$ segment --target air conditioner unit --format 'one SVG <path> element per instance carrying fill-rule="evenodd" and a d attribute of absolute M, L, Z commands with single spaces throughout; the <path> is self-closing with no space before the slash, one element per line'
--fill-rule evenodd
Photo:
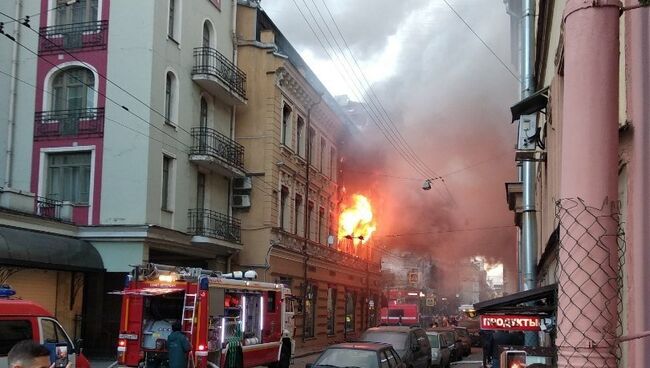
<path fill-rule="evenodd" d="M 248 190 L 252 189 L 252 178 L 250 177 L 244 177 L 242 178 L 235 178 L 233 181 L 233 189 L 236 190 Z"/>
<path fill-rule="evenodd" d="M 249 208 L 251 205 L 250 200 L 250 196 L 248 195 L 233 195 L 233 202 L 232 207 L 235 208 Z"/>

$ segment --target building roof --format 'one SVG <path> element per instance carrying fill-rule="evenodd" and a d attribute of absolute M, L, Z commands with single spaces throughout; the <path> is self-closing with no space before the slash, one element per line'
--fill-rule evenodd
<path fill-rule="evenodd" d="M 555 311 L 555 301 L 557 293 L 557 283 L 537 288 L 512 294 L 505 296 L 481 302 L 474 304 L 475 309 L 478 314 L 503 312 L 528 313 L 538 313 L 542 312 L 547 313 Z M 541 302 L 544 298 L 546 301 L 541 305 L 534 306 L 528 305 L 521 304 L 532 302 Z"/>

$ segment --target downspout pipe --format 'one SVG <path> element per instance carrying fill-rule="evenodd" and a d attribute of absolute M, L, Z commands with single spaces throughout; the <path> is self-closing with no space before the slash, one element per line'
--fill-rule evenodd
<path fill-rule="evenodd" d="M 309 258 L 308 251 L 308 243 L 310 235 L 309 206 L 310 174 L 310 170 L 312 149 L 310 133 L 311 125 L 311 117 L 312 109 L 318 105 L 319 105 L 322 100 L 322 94 L 320 94 L 318 100 L 310 105 L 308 109 L 306 127 L 306 136 L 307 140 L 306 149 L 306 173 L 305 196 L 304 227 L 304 241 L 302 250 L 304 262 L 303 267 L 304 274 L 303 275 L 303 308 L 305 307 L 305 302 L 307 291 L 308 264 Z M 303 309 L 303 328 L 304 330 L 304 316 L 305 314 Z M 302 337 L 302 341 L 305 342 L 305 337 L 303 332 Z"/>
<path fill-rule="evenodd" d="M 650 228 L 648 224 L 650 217 L 650 207 L 646 204 L 650 194 L 650 161 L 646 152 L 650 146 L 650 107 L 647 102 L 647 97 L 650 92 L 650 75 L 646 67 L 650 64 L 650 10 L 640 9 L 626 13 L 629 36 L 627 63 L 630 69 L 630 113 L 633 129 L 633 151 L 630 166 L 630 177 L 631 181 L 629 198 L 628 239 L 630 245 L 628 249 L 630 253 L 627 257 L 630 284 L 628 288 L 630 309 L 629 328 L 628 333 L 632 334 L 650 330 L 650 305 L 647 301 L 650 297 L 650 269 L 647 265 L 650 258 L 650 250 L 647 246 L 650 242 Z M 630 367 L 650 367 L 650 338 L 642 338 L 629 343 L 631 348 Z"/>
<path fill-rule="evenodd" d="M 564 83 L 560 154 L 560 182 L 558 215 L 560 219 L 560 245 L 558 259 L 560 265 L 557 315 L 558 331 L 556 342 L 558 349 L 558 367 L 617 367 L 615 354 L 618 286 L 611 280 L 617 280 L 618 191 L 619 49 L 620 0 L 567 0 L 563 17 L 564 33 Z"/>
<path fill-rule="evenodd" d="M 13 37 L 17 41 L 12 44 L 12 52 L 11 71 L 12 79 L 10 83 L 10 88 L 8 110 L 8 115 L 7 138 L 5 172 L 3 187 L 7 188 L 11 188 L 13 184 L 12 176 L 14 156 L 14 135 L 16 116 L 16 101 L 17 89 L 18 67 L 19 62 L 18 58 L 20 38 L 20 29 L 21 27 L 19 23 L 14 23 Z M 15 0 L 15 10 L 14 19 L 21 19 L 22 9 L 22 0 Z"/>

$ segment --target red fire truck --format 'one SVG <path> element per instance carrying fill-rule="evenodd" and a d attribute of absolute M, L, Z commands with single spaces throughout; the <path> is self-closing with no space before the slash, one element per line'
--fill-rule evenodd
<path fill-rule="evenodd" d="M 389 306 L 381 309 L 380 323 L 386 325 L 415 325 L 419 323 L 419 315 L 418 306 L 415 304 L 389 304 Z"/>
<path fill-rule="evenodd" d="M 228 360 L 232 361 L 235 351 L 243 352 L 244 367 L 274 364 L 289 359 L 293 348 L 293 298 L 289 289 L 281 284 L 254 281 L 257 275 L 254 271 L 238 272 L 227 274 L 196 268 L 176 267 L 149 263 L 138 267 L 128 276 L 126 289 L 112 293 L 122 295 L 122 309 L 117 353 L 118 357 L 118 367 L 133 367 L 162 368 L 168 366 L 166 342 L 173 323 L 180 323 L 192 346 L 189 356 L 189 365 L 196 368 L 225 367 Z"/>

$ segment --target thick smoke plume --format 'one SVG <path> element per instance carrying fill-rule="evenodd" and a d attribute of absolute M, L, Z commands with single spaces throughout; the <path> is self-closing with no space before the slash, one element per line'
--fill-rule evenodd
<path fill-rule="evenodd" d="M 394 70 L 386 70 L 388 77 L 374 84 L 373 88 L 398 129 L 420 158 L 444 180 L 434 180 L 432 190 L 423 191 L 421 187 L 425 177 L 411 168 L 373 124 L 363 127 L 358 135 L 347 138 L 348 148 L 344 158 L 347 171 L 343 179 L 348 193 L 360 192 L 369 196 L 374 204 L 378 225 L 376 240 L 379 247 L 408 250 L 438 260 L 442 264 L 473 256 L 484 256 L 488 263 L 504 262 L 511 283 L 516 260 L 516 237 L 512 214 L 507 207 L 504 182 L 515 181 L 514 153 L 515 129 L 510 123 L 509 108 L 517 99 L 518 82 L 442 1 L 419 0 L 399 1 L 327 1 L 352 51 L 362 65 L 379 57 L 390 40 L 398 40 L 398 52 Z M 503 1 L 449 0 L 456 9 L 502 60 L 510 61 L 510 25 Z M 312 53 L 317 59 L 328 59 L 292 1 L 264 0 L 262 5 L 299 51 Z M 314 9 L 312 2 L 296 0 L 305 12 L 305 3 Z"/>

